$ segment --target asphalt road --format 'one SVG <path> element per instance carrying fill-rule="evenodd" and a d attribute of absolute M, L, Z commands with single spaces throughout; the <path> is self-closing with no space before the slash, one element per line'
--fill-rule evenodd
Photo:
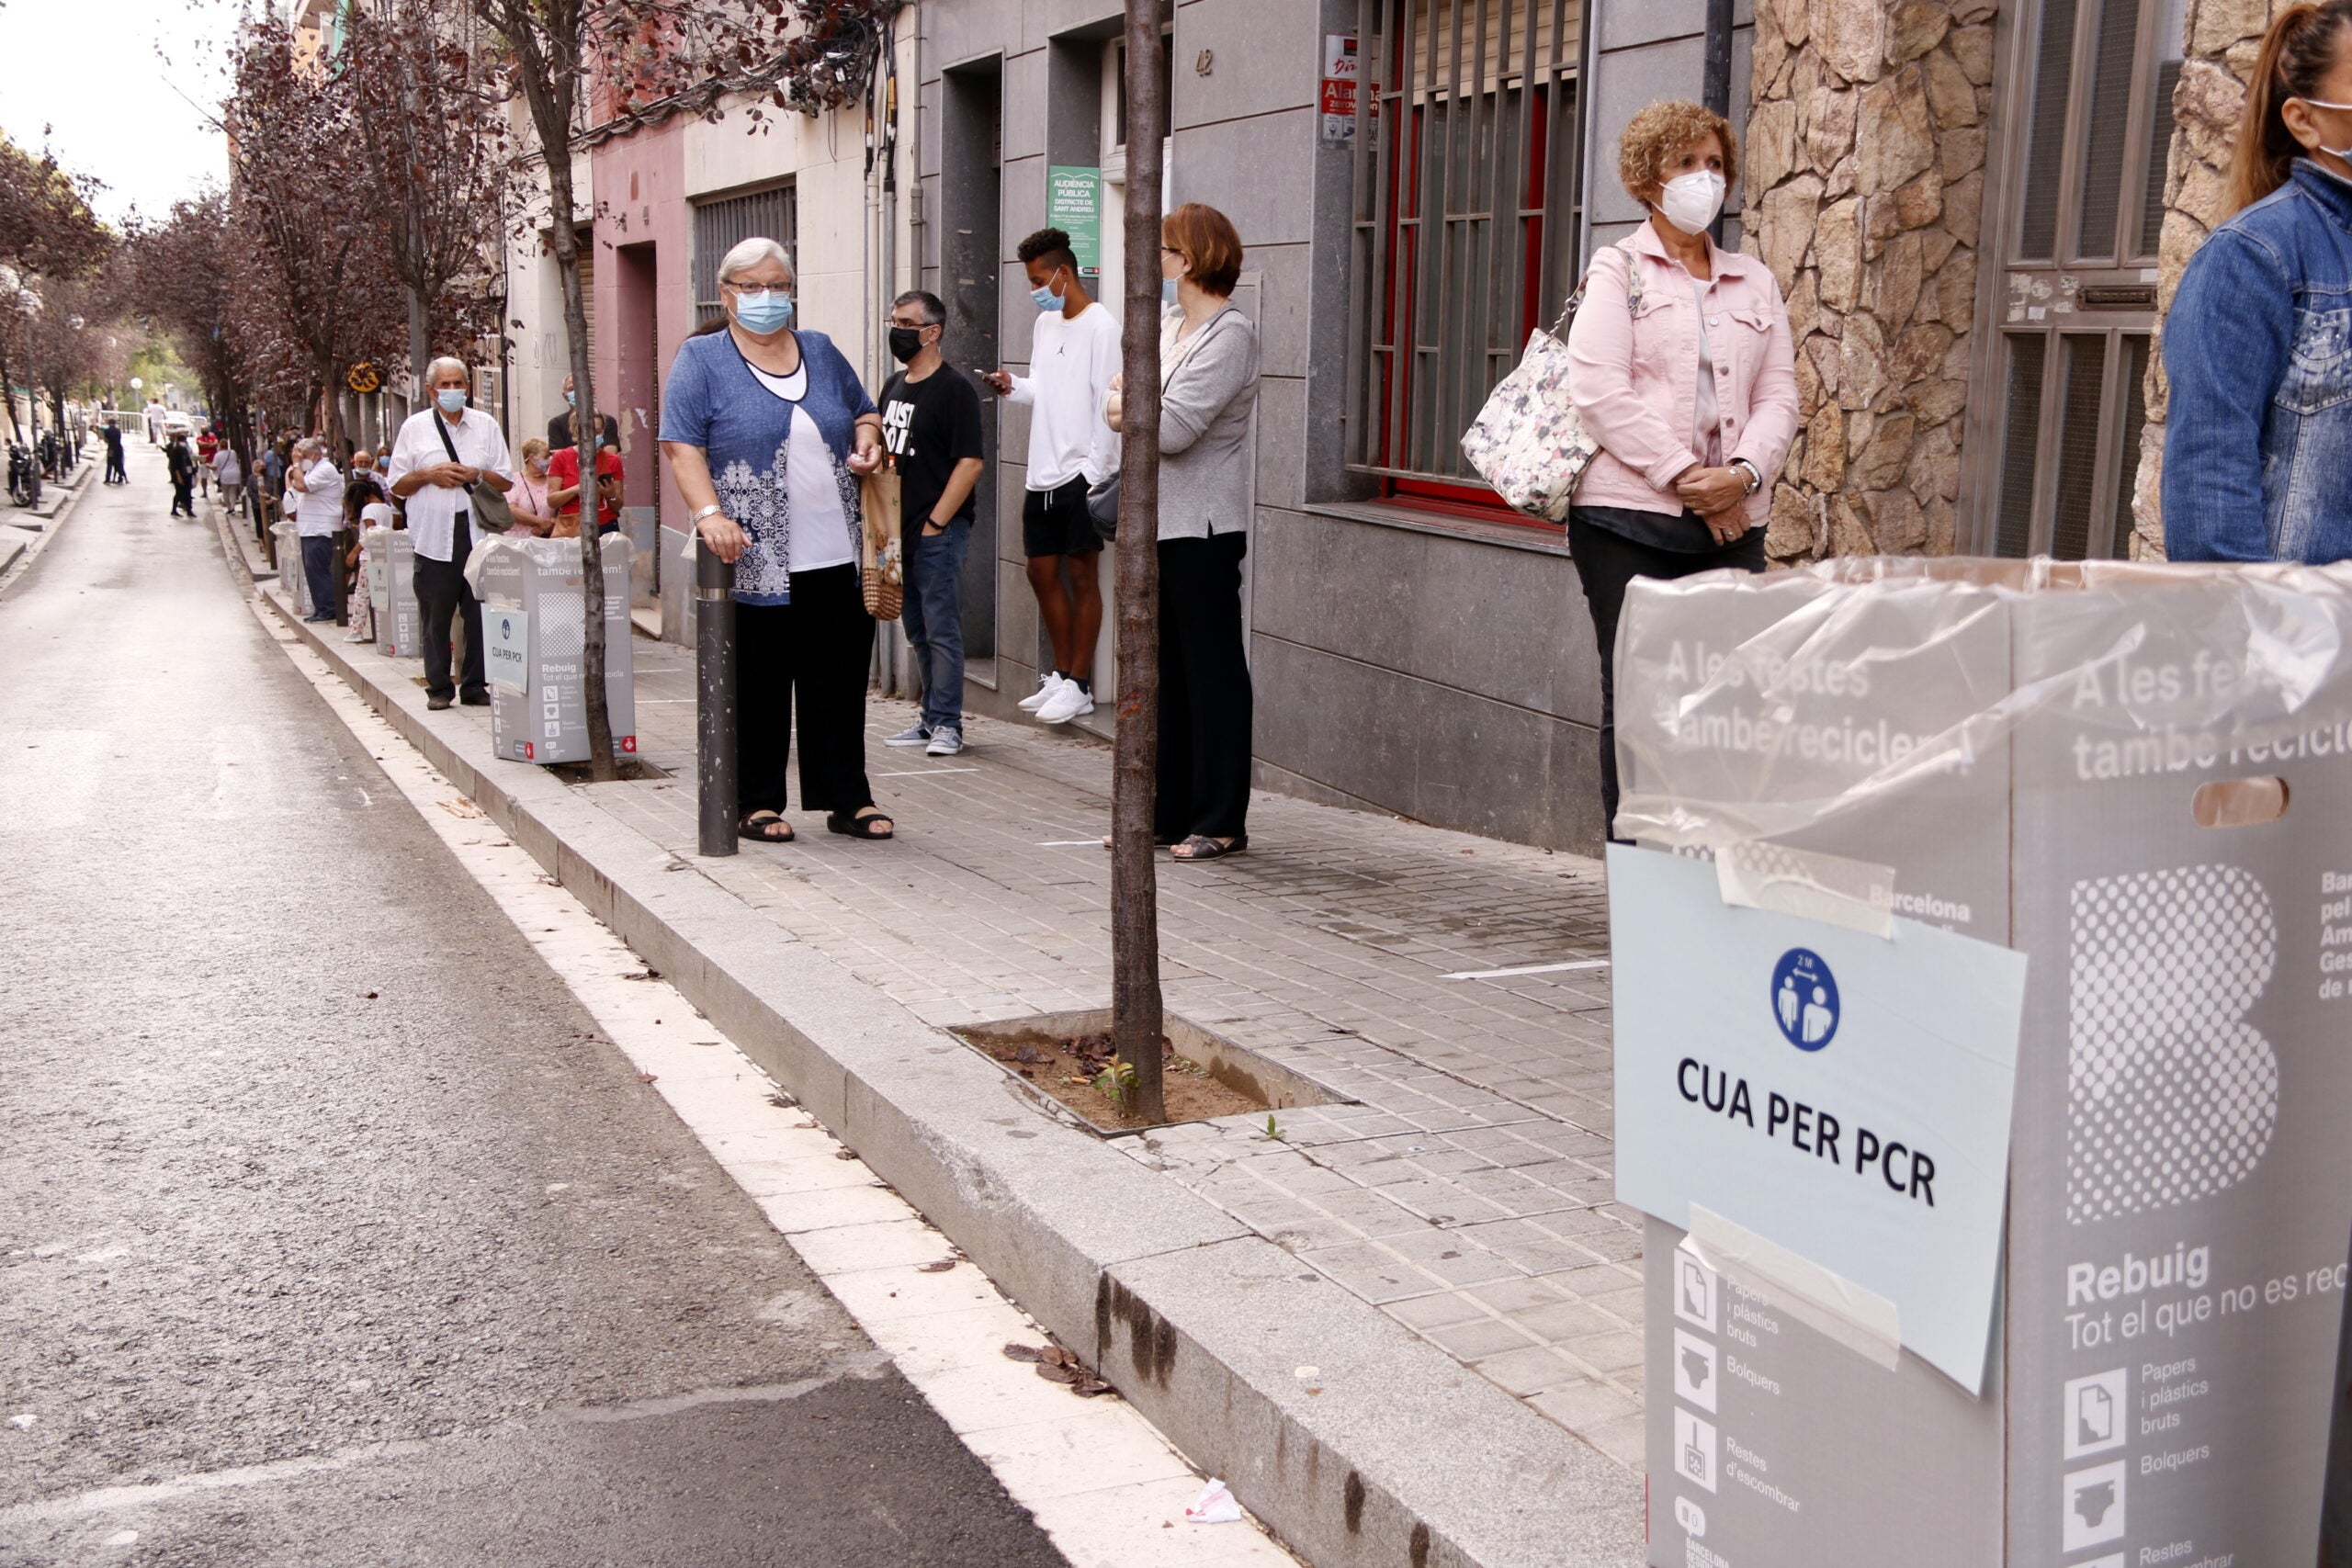
<path fill-rule="evenodd" d="M 0 606 L 0 1563 L 384 1567 L 1047 1568 L 1062 1562 L 1034 1524 L 853 1325 L 432 836 L 241 604 L 209 525 L 171 519 L 160 457 L 134 441 L 130 488 L 95 491 Z"/>

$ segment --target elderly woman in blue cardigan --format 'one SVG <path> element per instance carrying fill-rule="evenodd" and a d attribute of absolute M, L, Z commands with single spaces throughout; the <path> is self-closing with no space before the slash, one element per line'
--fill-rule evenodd
<path fill-rule="evenodd" d="M 890 839 L 895 825 L 875 807 L 864 759 L 865 701 L 875 626 L 863 603 L 858 577 L 862 531 L 858 480 L 881 464 L 880 415 L 846 359 L 823 333 L 792 330 L 794 272 L 786 253 L 774 239 L 749 238 L 724 257 L 717 273 L 727 313 L 722 325 L 682 343 L 664 391 L 659 438 L 704 546 L 735 566 L 740 836 L 762 842 L 789 842 L 796 835 L 785 817 L 794 710 L 797 705 L 801 807 L 826 812 L 829 830 L 862 840 Z"/>

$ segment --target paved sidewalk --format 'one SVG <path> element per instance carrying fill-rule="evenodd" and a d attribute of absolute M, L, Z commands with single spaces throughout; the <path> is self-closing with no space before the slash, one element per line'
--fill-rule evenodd
<path fill-rule="evenodd" d="M 1605 892 L 1598 863 L 1261 793 L 1252 800 L 1251 852 L 1211 865 L 1160 862 L 1165 992 L 1170 1009 L 1358 1102 L 1283 1112 L 1279 1144 L 1263 1137 L 1263 1116 L 1182 1126 L 1114 1145 L 1167 1174 L 1634 1471 L 1642 1464 L 1639 1220 L 1612 1202 Z M 1069 733 L 975 718 L 964 755 L 943 761 L 878 743 L 913 720 L 909 705 L 877 699 L 869 711 L 869 773 L 900 837 L 886 848 L 829 836 L 819 813 L 796 814 L 798 842 L 695 863 L 721 886 L 927 1021 L 948 1027 L 1108 1004 L 1108 748 Z M 693 668 L 685 649 L 637 643 L 639 754 L 679 776 L 595 788 L 604 807 L 682 858 L 695 852 Z"/>

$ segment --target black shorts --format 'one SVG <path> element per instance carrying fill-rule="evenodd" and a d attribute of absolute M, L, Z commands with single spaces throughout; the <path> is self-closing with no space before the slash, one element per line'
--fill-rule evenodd
<path fill-rule="evenodd" d="M 1048 491 L 1030 491 L 1025 492 L 1023 513 L 1024 555 L 1030 558 L 1101 552 L 1104 543 L 1085 505 L 1091 483 L 1081 475 Z"/>

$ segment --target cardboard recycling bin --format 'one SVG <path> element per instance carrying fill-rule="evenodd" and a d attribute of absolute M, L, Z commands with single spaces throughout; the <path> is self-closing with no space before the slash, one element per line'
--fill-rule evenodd
<path fill-rule="evenodd" d="M 492 745 L 501 757 L 542 763 L 585 761 L 589 752 L 581 659 L 584 650 L 584 582 L 578 540 L 499 537 L 475 548 L 467 571 L 481 602 L 485 660 L 491 682 Z M 636 751 L 629 608 L 630 547 L 625 537 L 611 535 L 603 541 L 607 707 L 616 753 L 628 756 Z"/>
<path fill-rule="evenodd" d="M 297 525 L 290 519 L 281 519 L 273 525 L 278 565 L 278 580 L 298 613 L 305 616 L 314 614 L 306 572 L 303 568 L 300 542 Z"/>
<path fill-rule="evenodd" d="M 1748 1568 L 2278 1568 L 2314 1561 L 2352 1204 L 2352 570 L 1848 560 L 1782 574 L 1634 583 L 1619 637 L 1617 730 L 1625 798 L 1617 827 L 1643 847 L 1611 850 L 1620 1199 L 1645 1211 L 1649 1563 Z M 2007 1225 L 1982 1217 L 2006 1170 Z"/>
<path fill-rule="evenodd" d="M 368 583 L 378 650 L 390 657 L 422 658 L 422 617 L 415 592 L 413 537 L 407 531 L 375 527 L 365 532 Z"/>

